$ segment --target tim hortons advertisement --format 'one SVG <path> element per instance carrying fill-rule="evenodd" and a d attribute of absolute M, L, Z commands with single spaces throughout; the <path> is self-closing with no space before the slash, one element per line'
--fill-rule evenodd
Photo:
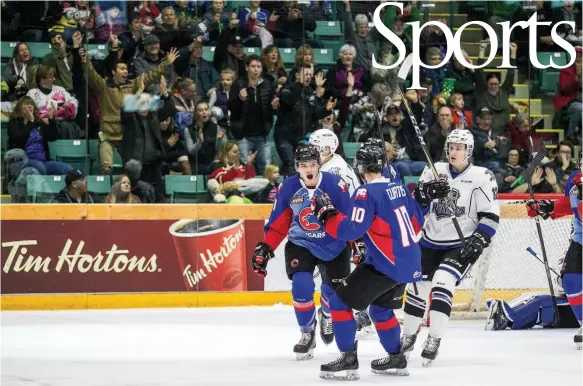
<path fill-rule="evenodd" d="M 250 261 L 254 247 L 263 236 L 264 220 L 181 220 L 177 221 L 145 220 L 101 221 L 97 220 L 51 221 L 11 221 L 2 221 L 1 248 L 2 294 L 54 293 L 162 292 L 173 291 L 231 291 L 264 290 L 264 281 L 250 270 Z"/>

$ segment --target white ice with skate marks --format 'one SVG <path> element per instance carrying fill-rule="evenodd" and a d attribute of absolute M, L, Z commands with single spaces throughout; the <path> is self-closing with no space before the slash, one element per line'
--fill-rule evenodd
<path fill-rule="evenodd" d="M 287 306 L 234 308 L 21 312 L 2 312 L 1 345 L 1 386 L 31 386 L 167 386 L 241 385 L 256 386 L 319 385 L 336 382 L 319 379 L 320 365 L 335 360 L 339 356 L 335 343 L 326 346 L 318 339 L 314 360 L 297 362 L 291 348 L 300 338 L 292 307 Z M 421 368 L 420 348 L 427 335 L 427 328 L 422 330 L 409 363 L 410 377 L 389 377 L 370 373 L 370 361 L 386 356 L 375 334 L 362 338 L 359 343 L 360 380 L 350 384 L 461 386 L 476 385 L 547 386 L 559 383 L 566 385 L 581 385 L 582 352 L 575 349 L 573 338 L 576 330 L 484 331 L 484 321 L 452 321 L 440 348 L 439 355 L 430 368 Z"/>

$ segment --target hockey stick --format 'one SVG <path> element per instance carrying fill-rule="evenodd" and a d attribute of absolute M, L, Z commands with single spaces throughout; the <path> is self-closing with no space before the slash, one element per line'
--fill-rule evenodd
<path fill-rule="evenodd" d="M 535 216 L 535 220 L 538 236 L 541 247 L 544 266 L 554 310 L 555 318 L 552 325 L 557 326 L 560 321 L 558 306 L 553 285 L 545 247 L 541 224 L 540 223 L 540 216 Z M 536 155 L 528 166 L 526 174 L 530 198 L 532 200 L 534 200 L 534 191 L 532 185 L 532 177 L 537 168 L 539 167 L 546 155 L 546 149 L 542 148 Z"/>
<path fill-rule="evenodd" d="M 528 247 L 526 250 L 536 259 L 542 264 L 544 265 L 544 261 L 540 259 L 536 253 L 532 248 Z M 555 271 L 554 269 L 549 267 L 550 272 L 554 273 L 556 276 L 560 277 L 560 274 Z"/>
<path fill-rule="evenodd" d="M 403 89 L 405 89 L 405 82 L 409 71 L 413 63 L 413 55 L 411 54 L 404 61 L 397 75 L 399 83 L 398 89 L 402 99 L 402 102 L 406 109 L 427 162 L 436 180 L 439 180 L 439 176 L 433 162 L 419 126 L 408 102 L 404 94 Z M 452 216 L 451 218 L 455 229 L 462 245 L 466 242 L 461 229 L 452 209 Z M 448 196 L 445 200 L 448 207 L 453 208 L 454 206 L 452 200 Z"/>

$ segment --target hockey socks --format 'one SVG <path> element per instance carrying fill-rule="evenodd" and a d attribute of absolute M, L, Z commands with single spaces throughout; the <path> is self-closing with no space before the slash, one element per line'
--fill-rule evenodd
<path fill-rule="evenodd" d="M 321 306 L 322 310 L 325 317 L 329 318 L 330 316 L 330 311 L 329 300 L 331 296 L 332 296 L 334 292 L 332 288 L 327 284 L 323 281 L 321 285 L 321 300 L 320 298 Z"/>
<path fill-rule="evenodd" d="M 369 311 L 371 319 L 374 323 L 376 329 L 381 343 L 386 352 L 390 354 L 400 352 L 400 331 L 401 331 L 399 323 L 392 309 L 382 308 L 371 304 Z"/>
<path fill-rule="evenodd" d="M 292 283 L 292 294 L 294 305 L 295 314 L 302 333 L 308 333 L 314 330 L 316 313 L 314 301 L 313 301 L 315 289 L 315 285 L 312 273 L 308 272 L 297 272 L 293 274 Z"/>
<path fill-rule="evenodd" d="M 334 329 L 334 334 L 337 345 L 340 351 L 343 352 L 355 349 L 356 323 L 352 309 L 341 300 L 336 293 L 334 293 L 330 298 L 330 303 L 333 331 Z"/>
<path fill-rule="evenodd" d="M 406 299 L 404 310 L 404 320 L 403 331 L 405 335 L 415 335 L 423 319 L 426 308 L 426 300 L 431 289 L 431 282 L 423 281 L 418 282 L 407 284 Z"/>
<path fill-rule="evenodd" d="M 566 273 L 563 277 L 563 286 L 569 303 L 576 318 L 580 325 L 582 322 L 582 292 L 583 288 L 582 278 L 583 274 L 571 273 Z"/>
<path fill-rule="evenodd" d="M 433 286 L 431 290 L 432 298 L 430 309 L 430 318 L 431 322 L 430 329 L 430 335 L 434 338 L 441 338 L 448 324 L 452 308 L 453 292 L 454 294 L 457 279 L 454 275 L 442 269 L 438 269 L 435 273 L 432 282 Z"/>

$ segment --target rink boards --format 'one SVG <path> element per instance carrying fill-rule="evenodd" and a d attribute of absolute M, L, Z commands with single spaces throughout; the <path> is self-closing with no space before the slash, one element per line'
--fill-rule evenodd
<path fill-rule="evenodd" d="M 260 278 L 250 270 L 250 260 L 253 248 L 262 237 L 263 225 L 271 210 L 269 205 L 73 205 L 44 204 L 40 205 L 2 205 L 2 309 L 23 310 L 136 308 L 171 307 L 215 307 L 284 304 L 291 305 L 290 281 L 286 278 L 282 246 L 276 250 L 276 258 L 270 262 L 267 278 Z M 507 300 L 522 292 L 545 289 L 544 273 L 538 263 L 523 254 L 523 244 L 516 242 L 511 245 L 495 246 L 492 261 L 503 260 L 491 266 L 482 298 L 495 297 Z M 516 217 L 517 205 L 503 205 L 501 215 L 506 240 L 534 242 L 524 230 L 534 225 L 532 220 Z M 179 235 L 174 230 L 189 219 L 237 219 L 220 226 L 218 230 L 200 233 L 190 238 Z M 474 288 L 471 280 L 466 280 L 456 293 L 454 303 L 466 304 L 472 296 Z M 523 265 L 526 279 L 518 277 L 517 271 L 499 269 L 500 264 Z M 560 248 L 551 243 L 553 250 Z M 564 242 L 562 236 L 554 238 Z"/>

